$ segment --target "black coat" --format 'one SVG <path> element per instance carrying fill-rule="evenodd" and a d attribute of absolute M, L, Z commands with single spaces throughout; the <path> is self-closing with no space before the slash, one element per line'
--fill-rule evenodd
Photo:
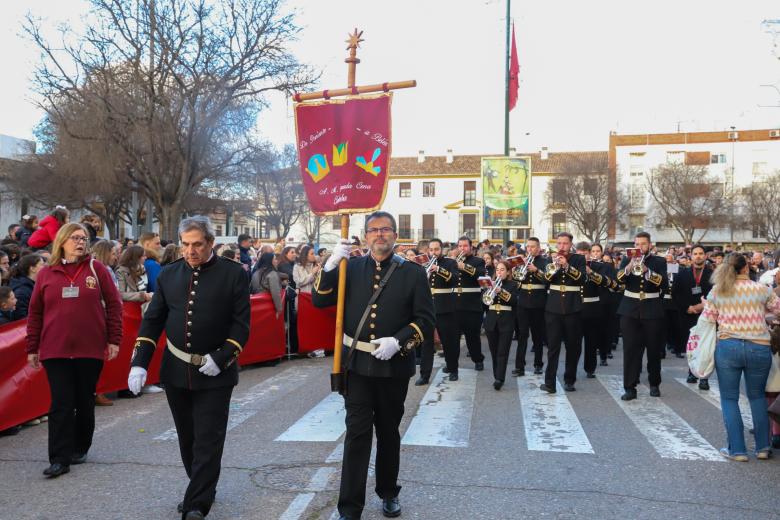
<path fill-rule="evenodd" d="M 373 307 L 357 339 L 366 342 L 384 337 L 395 337 L 403 349 L 389 360 L 383 361 L 366 352 L 355 350 L 349 369 L 360 375 L 371 377 L 385 377 L 408 378 L 415 375 L 416 369 L 413 348 L 432 336 L 435 321 L 433 301 L 424 269 L 416 263 L 407 261 L 398 256 L 391 256 L 378 265 L 371 255 L 349 258 L 347 265 L 346 287 L 344 317 L 344 334 L 354 338 L 360 320 L 373 293 L 393 261 L 400 262 Z M 319 308 L 337 304 L 339 268 L 327 272 L 320 271 L 314 285 L 312 296 L 313 304 Z M 345 345 L 343 360 L 347 360 L 347 349 Z"/>
<path fill-rule="evenodd" d="M 701 303 L 702 298 L 706 298 L 712 288 L 711 278 L 713 270 L 706 266 L 700 274 L 698 285 L 692 268 L 681 269 L 674 281 L 672 288 L 672 297 L 678 311 L 682 316 L 688 329 L 698 320 L 699 314 L 687 314 L 688 307 Z"/>
<path fill-rule="evenodd" d="M 617 311 L 618 315 L 642 319 L 661 319 L 665 317 L 665 312 L 662 301 L 662 290 L 667 284 L 666 260 L 660 256 L 648 255 L 644 262 L 648 269 L 646 276 L 636 276 L 632 273 L 626 274 L 625 269 L 630 260 L 628 257 L 624 258 L 617 273 L 618 282 L 625 285 L 624 294 Z M 635 298 L 625 294 L 626 290 L 641 295 L 659 295 L 656 297 Z"/>
<path fill-rule="evenodd" d="M 503 332 L 513 332 L 515 324 L 515 313 L 517 302 L 518 285 L 513 279 L 502 281 L 501 291 L 497 293 L 493 300 L 493 305 L 509 306 L 512 310 L 504 310 L 488 307 L 483 324 L 485 331 L 490 331 L 497 330 Z"/>
<path fill-rule="evenodd" d="M 547 293 L 546 281 L 544 277 L 545 266 L 550 262 L 546 257 L 540 256 L 536 256 L 532 263 L 539 270 L 535 273 L 527 272 L 525 276 L 520 282 L 517 292 L 518 304 L 520 308 L 542 308 L 546 307 Z"/>
<path fill-rule="evenodd" d="M 18 276 L 11 279 L 9 284 L 15 295 L 17 300 L 16 309 L 14 312 L 14 319 L 21 319 L 26 317 L 28 313 L 28 309 L 34 286 L 34 281 L 25 276 Z"/>
<path fill-rule="evenodd" d="M 430 286 L 433 297 L 434 306 L 436 315 L 456 312 L 456 296 L 453 290 L 457 286 L 458 278 L 458 270 L 457 263 L 451 258 L 442 257 L 437 260 L 439 269 L 436 273 L 432 272 L 429 276 Z M 448 292 L 436 292 L 438 291 L 450 291 Z"/>
<path fill-rule="evenodd" d="M 478 278 L 482 276 L 486 276 L 486 269 L 484 261 L 482 258 L 473 255 L 466 258 L 464 262 L 464 269 L 459 271 L 459 277 L 457 286 L 455 290 L 456 294 L 456 302 L 457 310 L 464 311 L 483 312 L 481 297 L 481 290 L 474 291 L 474 289 L 480 289 Z M 470 292 L 462 292 L 463 288 Z"/>
<path fill-rule="evenodd" d="M 550 313 L 564 315 L 577 313 L 582 311 L 582 302 L 581 289 L 587 280 L 586 271 L 586 260 L 584 256 L 577 254 L 571 254 L 568 260 L 568 269 L 559 269 L 551 275 L 545 273 L 544 277 L 548 284 L 550 289 L 547 298 L 545 310 Z M 555 289 L 562 286 L 577 287 L 578 291 L 560 291 Z"/>
<path fill-rule="evenodd" d="M 605 314 L 605 303 L 606 303 L 604 291 L 608 292 L 610 288 L 616 287 L 616 282 L 606 274 L 609 272 L 609 265 L 601 262 L 590 262 L 589 266 L 592 271 L 582 289 L 583 305 L 582 314 L 584 318 L 602 318 Z"/>
<path fill-rule="evenodd" d="M 196 390 L 236 385 L 238 381 L 238 370 L 235 360 L 249 337 L 250 321 L 249 287 L 246 281 L 246 274 L 239 263 L 213 255 L 210 260 L 195 270 L 182 259 L 167 265 L 161 272 L 157 280 L 155 292 L 141 324 L 131 366 L 148 367 L 158 339 L 163 331 L 174 346 L 186 352 L 201 355 L 210 354 L 223 371 L 216 376 L 208 376 L 200 373 L 197 367 L 173 356 L 167 348 L 163 356 L 160 377 L 162 383 L 176 387 Z"/>

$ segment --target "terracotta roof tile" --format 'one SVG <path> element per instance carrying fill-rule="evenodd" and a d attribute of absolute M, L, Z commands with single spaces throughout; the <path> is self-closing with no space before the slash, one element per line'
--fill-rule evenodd
<path fill-rule="evenodd" d="M 490 157 L 490 155 L 454 155 L 452 163 L 447 163 L 446 156 L 426 156 L 423 162 L 419 163 L 417 157 L 391 157 L 390 170 L 391 175 L 406 176 L 457 175 L 472 176 L 481 174 L 481 157 Z M 578 161 L 591 161 L 598 166 L 595 171 L 607 172 L 608 166 L 608 151 L 591 151 L 589 152 L 549 152 L 547 160 L 542 160 L 540 153 L 520 153 L 521 156 L 531 156 L 532 171 L 542 173 L 560 173 L 565 170 L 566 165 Z"/>

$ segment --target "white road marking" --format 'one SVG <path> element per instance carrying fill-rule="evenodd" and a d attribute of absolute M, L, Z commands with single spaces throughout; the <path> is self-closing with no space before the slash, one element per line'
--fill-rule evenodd
<path fill-rule="evenodd" d="M 314 366 L 307 367 L 291 367 L 251 387 L 246 393 L 235 397 L 231 400 L 227 431 L 230 431 L 258 413 L 262 409 L 281 397 L 299 389 L 301 385 L 309 376 L 323 372 L 321 368 Z M 176 429 L 172 428 L 154 437 L 155 440 L 164 441 L 177 439 Z"/>
<path fill-rule="evenodd" d="M 675 380 L 722 411 L 719 386 L 717 381 L 710 381 L 710 391 L 698 390 L 698 385 L 694 384 L 688 384 L 685 378 L 677 378 Z M 740 393 L 739 400 L 739 405 L 744 427 L 748 429 L 753 429 L 752 414 L 749 402 L 747 398 L 744 394 Z"/>
<path fill-rule="evenodd" d="M 659 398 L 649 397 L 649 389 L 643 385 L 638 385 L 637 390 L 639 395 L 638 399 L 630 401 L 622 401 L 620 398 L 624 391 L 621 376 L 597 375 L 598 379 L 629 418 L 650 443 L 657 453 L 664 458 L 692 460 L 724 461 L 715 448 L 704 439 L 700 434 Z"/>
<path fill-rule="evenodd" d="M 332 442 L 338 440 L 345 431 L 345 415 L 344 398 L 337 393 L 330 393 L 321 401 L 283 433 L 277 437 L 275 441 L 289 441 Z"/>
<path fill-rule="evenodd" d="M 402 439 L 402 444 L 409 445 L 451 447 L 468 447 L 475 395 L 477 374 L 473 369 L 459 369 L 459 380 L 451 383 L 441 369 L 437 372 L 419 405 L 418 410 Z"/>
<path fill-rule="evenodd" d="M 594 453 L 593 449 L 571 404 L 563 391 L 552 395 L 542 391 L 537 387 L 544 382 L 543 376 L 517 378 L 519 395 L 528 450 L 576 453 Z"/>

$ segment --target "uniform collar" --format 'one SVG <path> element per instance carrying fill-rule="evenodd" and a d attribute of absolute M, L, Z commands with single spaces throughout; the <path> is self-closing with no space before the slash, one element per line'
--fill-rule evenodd
<path fill-rule="evenodd" d="M 388 266 L 389 266 L 392 261 L 394 255 L 391 253 L 387 258 L 380 262 L 378 262 L 380 267 L 384 268 Z M 374 257 L 372 252 L 368 256 L 370 257 L 370 261 L 374 263 L 375 266 L 377 263 L 376 259 Z"/>
<path fill-rule="evenodd" d="M 208 268 L 214 265 L 218 260 L 217 256 L 212 251 L 208 260 L 204 263 L 194 268 L 187 263 L 185 259 L 184 263 L 192 270 L 195 271 L 199 271 L 199 270 Z"/>

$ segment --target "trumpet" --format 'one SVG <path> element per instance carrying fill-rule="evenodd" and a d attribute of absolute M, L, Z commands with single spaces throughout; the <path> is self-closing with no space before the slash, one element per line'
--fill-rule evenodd
<path fill-rule="evenodd" d="M 460 263 L 465 261 L 466 254 L 461 251 L 460 251 L 455 259 L 456 263 Z"/>
<path fill-rule="evenodd" d="M 429 262 L 424 265 L 426 272 L 426 276 L 429 276 L 433 267 L 437 265 L 438 265 L 438 260 L 436 256 L 433 256 L 430 260 Z"/>
<path fill-rule="evenodd" d="M 632 274 L 635 276 L 642 276 L 643 272 L 643 266 L 645 258 L 643 254 L 640 258 L 639 262 L 634 263 L 632 270 Z"/>
<path fill-rule="evenodd" d="M 545 272 L 547 276 L 552 276 L 560 269 L 560 265 L 558 259 L 559 257 L 556 253 L 553 257 L 553 261 L 549 263 L 545 266 Z"/>
<path fill-rule="evenodd" d="M 502 280 L 497 276 L 493 283 L 492 287 L 484 292 L 482 296 L 482 303 L 488 306 L 492 305 L 495 297 L 501 290 L 502 284 Z"/>
<path fill-rule="evenodd" d="M 525 263 L 515 272 L 516 274 L 515 278 L 518 282 L 522 280 L 527 276 L 528 268 L 529 264 L 532 264 L 535 259 L 536 255 L 529 255 L 526 259 Z"/>

